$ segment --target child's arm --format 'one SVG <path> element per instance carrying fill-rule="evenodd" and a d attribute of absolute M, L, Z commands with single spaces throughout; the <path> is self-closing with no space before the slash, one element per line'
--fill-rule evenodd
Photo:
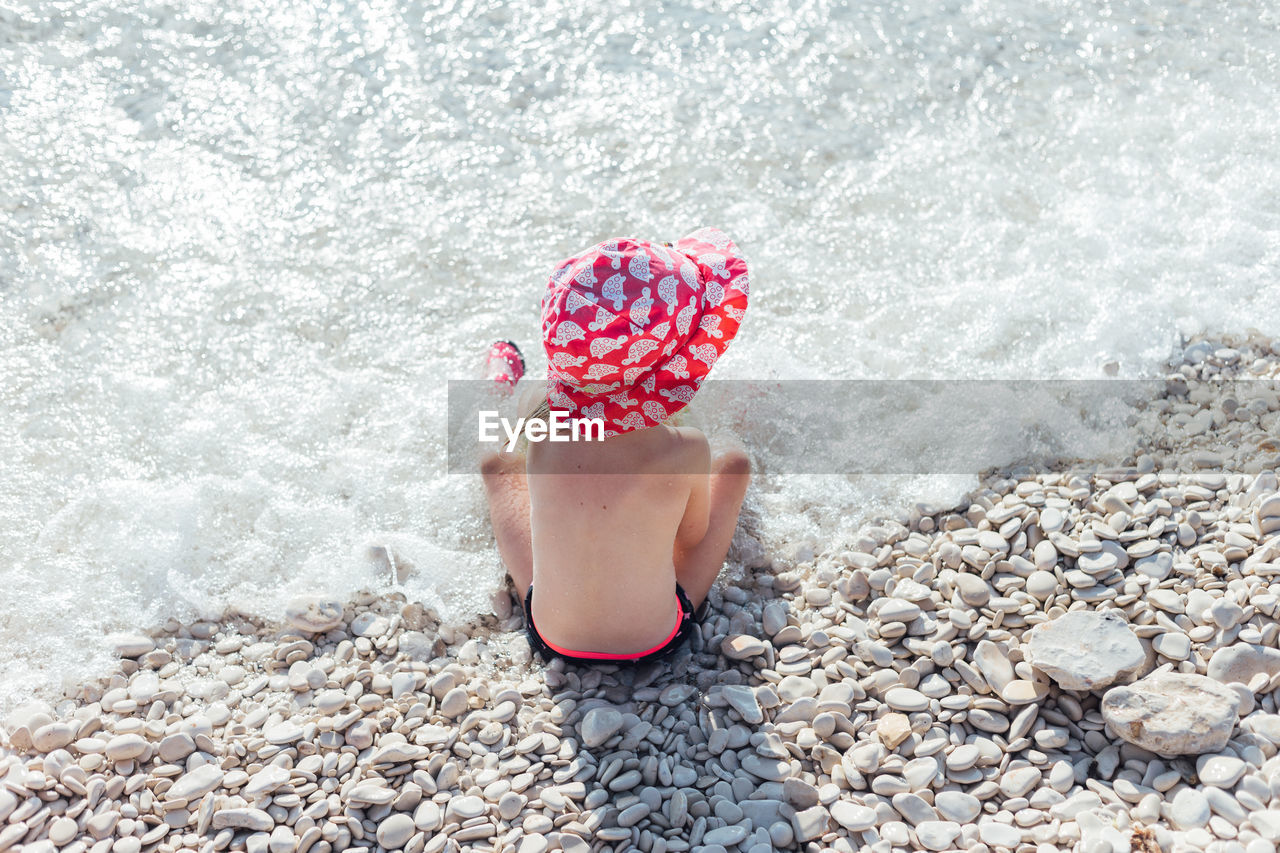
<path fill-rule="evenodd" d="M 750 461 L 741 449 L 728 450 L 711 459 L 703 437 L 704 455 L 708 469 L 708 475 L 695 474 L 690 478 L 697 482 L 697 499 L 691 494 L 685 517 L 677 536 L 674 558 L 677 582 L 684 588 L 695 608 L 701 604 L 722 567 L 737 523 L 739 511 L 750 479 Z M 691 536 L 696 524 L 701 533 L 693 543 L 681 537 L 687 521 Z"/>
<path fill-rule="evenodd" d="M 689 486 L 689 494 L 682 519 L 676 533 L 674 553 L 678 554 L 696 546 L 706 534 L 709 525 L 710 505 L 710 447 L 705 435 L 698 430 L 687 428 L 679 428 L 679 432 L 687 442 L 683 456 L 687 460 L 681 469 Z"/>

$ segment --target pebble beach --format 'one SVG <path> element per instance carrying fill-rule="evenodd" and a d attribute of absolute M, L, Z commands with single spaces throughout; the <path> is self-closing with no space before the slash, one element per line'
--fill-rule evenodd
<path fill-rule="evenodd" d="M 363 593 L 346 602 L 300 596 L 273 622 L 237 614 L 110 638 L 120 663 L 114 673 L 16 708 L 0 725 L 0 851 L 88 853 L 438 851 L 884 851 L 1274 851 L 1280 836 L 1280 483 L 1280 342 L 1255 336 L 1194 341 L 1170 364 L 1163 396 L 1138 404 L 1132 416 L 1151 438 L 1129 458 L 993 471 L 956 507 L 915 505 L 863 527 L 854 541 L 794 543 L 777 555 L 742 528 L 700 634 L 672 660 L 642 667 L 581 667 L 532 659 L 512 595 L 498 591 L 490 615 L 455 625 L 401 594 Z"/>

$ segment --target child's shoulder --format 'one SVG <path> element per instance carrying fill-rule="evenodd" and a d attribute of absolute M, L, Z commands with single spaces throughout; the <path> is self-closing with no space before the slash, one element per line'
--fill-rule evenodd
<path fill-rule="evenodd" d="M 685 472 L 701 470 L 709 459 L 709 444 L 706 436 L 701 430 L 691 427 L 660 425 L 651 428 L 626 433 L 618 438 L 614 460 L 627 460 L 638 472 L 653 473 L 681 471 Z"/>
<path fill-rule="evenodd" d="M 667 427 L 669 446 L 672 450 L 691 462 L 696 463 L 705 458 L 710 459 L 710 445 L 707 437 L 701 430 L 694 427 L 680 426 L 678 427 Z"/>
<path fill-rule="evenodd" d="M 693 446 L 709 446 L 709 442 L 704 432 L 696 427 L 684 426 L 667 426 L 666 428 L 672 437 L 672 441 Z"/>

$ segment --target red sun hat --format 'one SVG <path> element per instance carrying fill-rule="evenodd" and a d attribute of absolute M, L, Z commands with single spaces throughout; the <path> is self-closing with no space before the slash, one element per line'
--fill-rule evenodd
<path fill-rule="evenodd" d="M 702 228 L 679 240 L 674 246 L 629 238 L 603 242 L 559 263 L 551 276 L 542 303 L 542 337 L 548 360 L 548 400 L 553 410 L 566 411 L 574 418 L 603 418 L 606 436 L 658 425 L 687 405 L 737 332 L 747 307 L 749 290 L 747 263 L 732 240 L 716 228 Z"/>

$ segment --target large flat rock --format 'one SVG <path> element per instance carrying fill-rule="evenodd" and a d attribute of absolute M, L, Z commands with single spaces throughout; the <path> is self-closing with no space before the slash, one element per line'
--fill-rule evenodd
<path fill-rule="evenodd" d="M 1167 756 L 1196 754 L 1219 751 L 1228 743 L 1236 723 L 1240 697 L 1235 690 L 1213 679 L 1201 675 L 1161 672 L 1129 685 L 1114 687 L 1104 695 L 1101 710 L 1106 723 L 1122 739 L 1152 752 Z"/>
<path fill-rule="evenodd" d="M 1073 611 L 1034 628 L 1024 649 L 1024 657 L 1034 667 L 1042 671 L 1065 689 L 1083 691 L 1099 689 L 1135 677 L 1146 663 L 1146 654 L 1139 640 L 1122 616 L 1113 611 Z"/>

